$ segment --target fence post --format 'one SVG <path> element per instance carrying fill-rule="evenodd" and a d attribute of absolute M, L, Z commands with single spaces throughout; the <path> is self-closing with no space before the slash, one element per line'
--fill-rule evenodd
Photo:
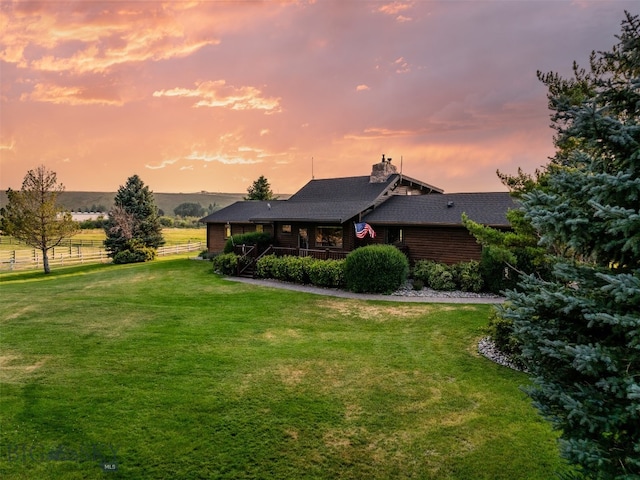
<path fill-rule="evenodd" d="M 16 257 L 16 251 L 14 250 L 13 249 L 12 254 L 10 261 L 10 270 L 13 271 L 14 269 Z"/>

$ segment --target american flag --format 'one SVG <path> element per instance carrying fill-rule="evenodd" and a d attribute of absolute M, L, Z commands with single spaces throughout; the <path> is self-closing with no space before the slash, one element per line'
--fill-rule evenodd
<path fill-rule="evenodd" d="M 372 227 L 369 224 L 365 223 L 356 223 L 355 226 L 356 236 L 359 238 L 364 238 L 368 234 L 372 237 L 370 238 L 375 238 L 376 234 Z"/>

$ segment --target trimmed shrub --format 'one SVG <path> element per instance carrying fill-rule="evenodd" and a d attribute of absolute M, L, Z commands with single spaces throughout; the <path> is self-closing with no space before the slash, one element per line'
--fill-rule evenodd
<path fill-rule="evenodd" d="M 313 259 L 308 257 L 288 256 L 283 257 L 286 280 L 287 281 L 304 284 L 309 283 L 309 266 Z"/>
<path fill-rule="evenodd" d="M 392 245 L 370 245 L 351 251 L 345 261 L 345 281 L 348 289 L 359 293 L 391 293 L 402 285 L 407 280 L 409 265 L 407 258 L 402 252 Z"/>
<path fill-rule="evenodd" d="M 286 256 L 278 257 L 274 255 L 267 255 L 258 260 L 256 266 L 256 276 L 263 278 L 272 278 L 285 281 L 304 284 L 309 282 L 309 268 L 314 259 L 308 257 Z"/>
<path fill-rule="evenodd" d="M 423 281 L 419 279 L 415 279 L 412 284 L 412 286 L 413 290 L 418 291 L 422 290 L 424 287 L 424 283 Z"/>
<path fill-rule="evenodd" d="M 278 261 L 278 257 L 273 254 L 269 255 L 266 255 L 257 260 L 256 265 L 256 276 L 262 278 L 274 278 L 275 265 Z"/>
<path fill-rule="evenodd" d="M 343 287 L 345 284 L 345 277 L 344 273 L 345 265 L 345 260 L 335 260 L 331 259 L 325 260 L 318 260 L 314 259 L 310 263 L 308 273 L 310 281 L 313 285 L 325 287 Z"/>
<path fill-rule="evenodd" d="M 424 285 L 428 285 L 428 273 L 431 267 L 434 262 L 426 260 L 419 260 L 415 262 L 415 263 L 411 271 L 411 275 L 414 281 L 421 281 Z"/>
<path fill-rule="evenodd" d="M 456 290 L 456 285 L 451 267 L 444 264 L 428 260 L 422 260 L 415 263 L 413 272 L 414 281 L 419 280 L 423 281 L 425 285 L 435 290 Z"/>
<path fill-rule="evenodd" d="M 512 362 L 521 367 L 522 363 L 519 357 L 522 351 L 522 345 L 516 338 L 513 333 L 513 321 L 504 317 L 494 308 L 490 313 L 487 333 L 499 351 L 509 357 Z"/>
<path fill-rule="evenodd" d="M 207 250 L 203 250 L 198 256 L 204 260 L 208 260 L 210 261 L 217 256 L 220 255 L 220 252 L 210 252 Z"/>
<path fill-rule="evenodd" d="M 232 253 L 234 249 L 234 245 L 247 245 L 251 246 L 256 245 L 261 248 L 265 247 L 271 244 L 273 240 L 270 234 L 263 232 L 251 232 L 244 234 L 237 234 L 230 237 L 225 244 L 223 253 Z"/>
<path fill-rule="evenodd" d="M 212 259 L 213 267 L 213 271 L 225 275 L 234 275 L 237 271 L 238 262 L 240 257 L 233 253 L 228 253 L 219 255 Z"/>
<path fill-rule="evenodd" d="M 480 273 L 480 264 L 476 261 L 469 261 L 456 264 L 452 267 L 454 280 L 458 288 L 463 291 L 472 292 L 479 292 L 482 290 L 484 282 Z"/>
<path fill-rule="evenodd" d="M 119 251 L 113 258 L 113 264 L 122 264 L 144 262 L 154 260 L 157 252 L 154 248 L 145 246 L 141 241 L 133 239 L 126 244 L 126 249 Z"/>

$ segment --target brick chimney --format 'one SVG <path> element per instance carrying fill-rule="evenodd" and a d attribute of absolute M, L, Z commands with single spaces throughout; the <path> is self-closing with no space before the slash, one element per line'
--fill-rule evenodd
<path fill-rule="evenodd" d="M 397 174 L 397 170 L 395 166 L 391 164 L 391 158 L 385 159 L 385 155 L 383 153 L 381 162 L 373 165 L 371 174 L 370 179 L 370 183 L 383 183 L 387 180 L 389 176 L 393 174 Z"/>

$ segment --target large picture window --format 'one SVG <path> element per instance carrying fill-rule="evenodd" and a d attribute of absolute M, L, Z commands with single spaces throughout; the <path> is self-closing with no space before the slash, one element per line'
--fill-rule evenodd
<path fill-rule="evenodd" d="M 343 232 L 342 227 L 328 226 L 321 226 L 316 228 L 316 246 L 330 247 L 335 248 L 342 248 L 343 244 Z"/>

